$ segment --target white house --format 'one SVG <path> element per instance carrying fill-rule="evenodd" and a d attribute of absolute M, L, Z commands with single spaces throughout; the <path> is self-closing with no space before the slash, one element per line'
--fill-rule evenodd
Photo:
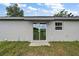
<path fill-rule="evenodd" d="M 79 17 L 59 17 L 45 16 L 27 16 L 25 17 L 0 17 L 0 41 L 6 41 L 4 40 L 11 41 L 27 41 L 31 42 L 38 41 L 47 41 L 45 42 L 54 41 L 74 41 L 79 40 Z M 37 34 L 36 35 L 34 31 L 36 31 Z M 37 30 L 34 30 L 35 27 Z"/>

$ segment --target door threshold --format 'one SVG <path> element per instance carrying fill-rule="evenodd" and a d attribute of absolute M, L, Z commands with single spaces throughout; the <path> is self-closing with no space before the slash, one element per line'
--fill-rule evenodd
<path fill-rule="evenodd" d="M 35 43 L 40 42 L 49 42 L 45 40 L 34 40 L 30 42 L 37 42 Z"/>

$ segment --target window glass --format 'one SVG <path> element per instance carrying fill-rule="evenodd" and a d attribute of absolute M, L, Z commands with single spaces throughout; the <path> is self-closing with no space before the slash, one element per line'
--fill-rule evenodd
<path fill-rule="evenodd" d="M 62 22 L 55 22 L 55 30 L 62 30 Z"/>

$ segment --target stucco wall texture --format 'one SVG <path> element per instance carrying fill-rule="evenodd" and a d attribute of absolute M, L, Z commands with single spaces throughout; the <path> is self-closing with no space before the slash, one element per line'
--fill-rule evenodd
<path fill-rule="evenodd" d="M 33 27 L 31 22 L 27 21 L 0 21 L 0 41 L 6 40 L 11 41 L 31 41 L 33 38 Z"/>
<path fill-rule="evenodd" d="M 9 41 L 31 41 L 29 42 L 34 41 L 33 38 L 33 21 L 0 21 L 0 41 L 8 40 Z M 44 41 L 74 41 L 79 40 L 79 21 L 48 21 L 50 22 L 45 22 L 47 23 L 46 34 L 46 40 Z M 62 22 L 62 30 L 55 30 L 55 22 Z"/>
<path fill-rule="evenodd" d="M 77 41 L 75 40 L 79 41 L 79 21 L 52 21 L 48 23 L 47 26 L 47 32 L 46 37 L 47 41 Z M 62 22 L 62 30 L 55 30 L 55 22 Z"/>

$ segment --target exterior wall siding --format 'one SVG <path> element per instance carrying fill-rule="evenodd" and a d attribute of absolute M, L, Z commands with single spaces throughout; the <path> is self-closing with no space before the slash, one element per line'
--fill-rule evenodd
<path fill-rule="evenodd" d="M 59 21 L 62 22 L 62 30 L 55 30 L 55 22 L 59 22 L 57 21 L 52 21 L 48 23 L 47 26 L 47 34 L 46 35 L 47 41 L 77 41 L 75 40 L 79 41 L 79 21 Z"/>
<path fill-rule="evenodd" d="M 33 38 L 33 27 L 31 22 L 29 21 L 0 21 L 0 41 L 8 40 L 9 41 L 31 41 Z"/>

